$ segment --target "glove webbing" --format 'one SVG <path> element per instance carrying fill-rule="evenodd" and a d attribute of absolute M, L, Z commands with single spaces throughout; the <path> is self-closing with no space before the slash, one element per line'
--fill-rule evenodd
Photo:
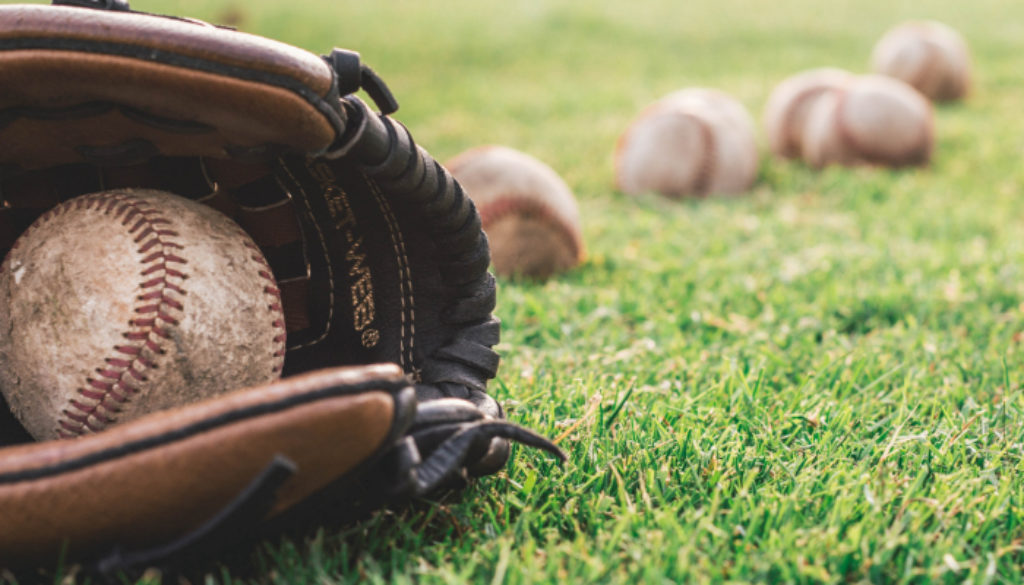
<path fill-rule="evenodd" d="M 442 312 L 445 323 L 459 326 L 459 336 L 434 353 L 423 367 L 421 382 L 427 384 L 455 384 L 483 391 L 484 381 L 496 375 L 499 358 L 490 347 L 498 342 L 500 323 L 490 315 L 496 304 L 496 289 L 493 276 L 489 274 L 489 248 L 473 203 L 450 174 L 415 143 L 407 129 L 388 117 L 377 117 L 368 112 L 364 103 L 354 98 L 348 98 L 343 103 L 353 119 L 366 119 L 368 124 L 358 126 L 363 129 L 347 155 L 361 162 L 367 174 L 378 183 L 383 194 L 399 207 L 410 206 L 423 217 L 443 257 L 438 262 L 442 278 L 453 291 L 452 299 Z"/>

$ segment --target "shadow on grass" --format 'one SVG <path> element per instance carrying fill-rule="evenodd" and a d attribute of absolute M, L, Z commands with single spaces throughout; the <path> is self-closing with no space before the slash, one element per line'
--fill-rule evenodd
<path fill-rule="evenodd" d="M 346 502 L 321 498 L 304 504 L 292 514 L 263 526 L 257 531 L 232 535 L 230 539 L 165 563 L 103 575 L 92 566 L 56 564 L 56 568 L 7 570 L 0 568 L 0 584 L 20 585 L 37 583 L 88 584 L 133 583 L 297 583 L 358 581 L 359 564 L 367 561 L 384 567 L 400 567 L 406 550 L 417 550 L 463 533 L 460 523 L 447 507 L 464 499 L 466 490 L 451 490 L 438 500 L 418 500 L 395 506 L 385 506 L 374 494 L 349 489 L 344 497 L 357 499 Z"/>

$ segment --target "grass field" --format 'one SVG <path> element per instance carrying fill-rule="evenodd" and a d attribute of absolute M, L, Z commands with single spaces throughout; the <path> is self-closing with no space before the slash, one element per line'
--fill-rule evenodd
<path fill-rule="evenodd" d="M 248 564 L 213 568 L 208 581 L 276 583 L 714 583 L 755 581 L 809 583 L 992 583 L 1024 581 L 1024 123 L 1024 4 L 1010 0 L 868 0 L 834 3 L 799 0 L 632 1 L 556 0 L 296 0 L 134 0 L 137 9 L 223 21 L 321 53 L 336 45 L 357 50 L 385 78 L 403 106 L 396 115 L 440 161 L 478 144 L 501 143 L 532 153 L 562 174 L 580 200 L 589 255 L 581 268 L 544 284 L 500 281 L 498 313 L 503 322 L 502 368 L 491 388 L 516 421 L 558 438 L 572 459 L 561 468 L 543 454 L 518 448 L 507 470 L 454 497 L 311 534 L 309 540 L 268 543 L 252 553 Z M 938 155 L 927 170 L 831 169 L 821 172 L 764 156 L 757 186 L 747 197 L 676 203 L 653 197 L 629 199 L 613 189 L 611 155 L 618 134 L 641 107 L 672 90 L 695 85 L 720 88 L 738 97 L 757 118 L 774 84 L 796 71 L 827 64 L 864 72 L 873 42 L 892 24 L 914 17 L 934 17 L 957 27 L 967 36 L 976 62 L 976 89 L 967 103 L 937 109 Z"/>

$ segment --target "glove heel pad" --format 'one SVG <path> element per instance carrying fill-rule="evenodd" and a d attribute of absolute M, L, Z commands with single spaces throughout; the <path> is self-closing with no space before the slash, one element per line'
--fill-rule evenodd
<path fill-rule="evenodd" d="M 0 529 L 0 566 L 56 557 L 65 541 L 72 556 L 100 554 L 117 544 L 152 547 L 194 529 L 223 508 L 279 454 L 295 462 L 299 472 L 282 486 L 270 515 L 274 516 L 384 452 L 411 422 L 409 412 L 401 412 L 401 404 L 414 405 L 410 399 L 398 397 L 413 393 L 405 377 L 392 365 L 319 371 L 262 387 L 236 392 L 219 399 L 153 415 L 82 439 L 9 447 L 0 458 L 0 507 L 5 513 Z"/>

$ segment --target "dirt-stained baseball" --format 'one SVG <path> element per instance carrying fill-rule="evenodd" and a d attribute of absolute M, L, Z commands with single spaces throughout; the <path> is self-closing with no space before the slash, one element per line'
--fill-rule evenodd
<path fill-rule="evenodd" d="M 776 155 L 786 158 L 798 158 L 801 153 L 801 142 L 804 126 L 809 112 L 816 101 L 824 95 L 837 91 L 855 78 L 854 74 L 838 68 L 818 68 L 802 72 L 785 79 L 775 87 L 769 97 L 763 113 L 762 122 L 770 150 Z"/>
<path fill-rule="evenodd" d="M 41 215 L 18 239 L 0 269 L 0 374 L 0 390 L 23 425 L 37 439 L 80 436 L 120 422 L 238 388 L 279 378 L 285 354 L 285 330 L 279 292 L 264 256 L 248 236 L 229 218 L 203 205 L 169 193 L 150 190 L 111 190 L 74 198 Z"/>
<path fill-rule="evenodd" d="M 689 88 L 672 93 L 644 109 L 630 124 L 619 138 L 615 153 L 615 171 L 617 187 L 627 194 L 654 192 L 673 198 L 714 194 L 732 194 L 744 192 L 753 185 L 757 174 L 758 156 L 753 119 L 743 105 L 730 95 L 717 90 L 702 88 Z"/>
<path fill-rule="evenodd" d="M 871 59 L 873 72 L 897 78 L 913 86 L 927 97 L 935 101 L 948 101 L 963 99 L 970 90 L 972 73 L 971 59 L 966 41 L 957 31 L 945 24 L 935 21 L 915 21 L 902 24 L 888 31 L 875 45 Z"/>
<path fill-rule="evenodd" d="M 833 164 L 848 165 L 868 164 L 892 167 L 923 165 L 929 163 L 934 146 L 934 126 L 932 106 L 928 100 L 912 87 L 894 78 L 876 75 L 857 76 L 840 90 L 824 94 L 818 98 L 808 112 L 801 139 L 802 157 L 810 166 L 818 168 Z"/>
<path fill-rule="evenodd" d="M 490 243 L 493 266 L 496 272 L 504 276 L 523 276 L 536 279 L 545 279 L 573 268 L 581 262 L 584 252 L 580 215 L 575 197 L 565 182 L 551 167 L 532 156 L 505 146 L 488 145 L 470 149 L 456 156 L 445 165 L 463 187 L 478 209 L 484 230 Z"/>

